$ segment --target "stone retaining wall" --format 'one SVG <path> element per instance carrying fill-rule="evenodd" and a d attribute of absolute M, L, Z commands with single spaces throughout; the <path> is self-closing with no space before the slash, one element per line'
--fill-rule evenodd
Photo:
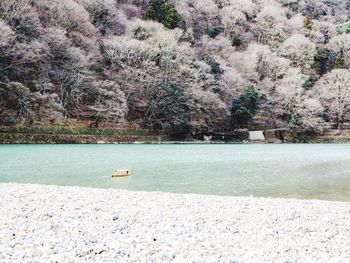
<path fill-rule="evenodd" d="M 131 136 L 123 135 L 100 136 L 92 135 L 83 135 L 61 134 L 34 134 L 12 133 L 0 133 L 0 144 L 82 144 L 111 143 L 123 143 L 146 142 L 150 142 L 163 141 L 168 140 L 163 136 L 137 136 L 129 135 Z"/>

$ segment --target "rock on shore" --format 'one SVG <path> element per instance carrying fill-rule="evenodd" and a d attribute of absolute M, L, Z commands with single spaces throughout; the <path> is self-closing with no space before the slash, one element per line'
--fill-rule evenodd
<path fill-rule="evenodd" d="M 6 184 L 0 184 L 0 262 L 189 262 L 341 262 L 346 263 L 350 262 L 350 203 L 237 197 L 228 197 L 138 192 L 70 187 Z"/>

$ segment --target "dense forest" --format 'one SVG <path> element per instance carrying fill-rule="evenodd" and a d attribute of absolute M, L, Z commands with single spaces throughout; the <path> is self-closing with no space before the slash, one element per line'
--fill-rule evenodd
<path fill-rule="evenodd" d="M 340 124 L 347 121 L 350 102 L 350 2 L 345 0 L 105 0 L 0 0 L 0 125 L 7 126 L 51 124 L 64 123 L 70 120 L 88 120 L 91 126 L 113 125 L 169 131 L 219 130 L 249 127 L 253 125 L 269 127 L 294 127 L 317 130 L 330 122 Z"/>

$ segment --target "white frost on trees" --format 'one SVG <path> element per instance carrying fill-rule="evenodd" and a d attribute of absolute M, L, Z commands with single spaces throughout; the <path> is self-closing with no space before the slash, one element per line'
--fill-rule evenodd
<path fill-rule="evenodd" d="M 237 27 L 238 27 L 242 25 L 246 22 L 246 16 L 239 10 L 232 6 L 226 6 L 220 10 L 221 20 L 224 29 L 224 33 L 227 35 L 230 33 L 235 31 Z"/>
<path fill-rule="evenodd" d="M 318 93 L 321 102 L 330 115 L 335 119 L 340 129 L 341 124 L 348 113 L 350 104 L 350 71 L 346 69 L 335 69 L 330 72 L 321 78 L 316 84 L 316 90 Z"/>
<path fill-rule="evenodd" d="M 327 46 L 330 50 L 332 50 L 335 54 L 339 54 L 342 53 L 344 60 L 345 63 L 347 67 L 350 67 L 350 34 L 341 34 L 343 35 L 338 35 L 332 38 Z"/>
<path fill-rule="evenodd" d="M 275 5 L 268 5 L 264 6 L 260 13 L 258 14 L 256 19 L 257 25 L 257 36 L 259 42 L 265 44 L 274 45 L 282 41 L 286 38 L 287 34 L 287 21 L 286 14 L 285 10 L 276 3 Z"/>
<path fill-rule="evenodd" d="M 282 104 L 290 125 L 298 125 L 305 128 L 311 128 L 315 129 L 319 128 L 321 120 L 317 115 L 323 111 L 323 109 L 318 99 L 313 96 L 304 87 L 305 81 L 307 80 L 307 76 L 301 74 L 300 70 L 295 68 L 289 69 L 284 78 L 277 82 L 276 89 L 277 94 L 275 96 L 281 99 Z"/>
<path fill-rule="evenodd" d="M 275 81 L 279 78 L 283 77 L 291 63 L 288 59 L 278 57 L 276 53 L 272 52 L 268 47 L 260 44 L 250 44 L 246 51 L 233 53 L 230 59 L 231 65 L 244 75 L 249 81 L 258 82 L 267 78 L 273 81 Z"/>
<path fill-rule="evenodd" d="M 14 44 L 15 38 L 15 34 L 11 28 L 2 20 L 0 18 L 0 50 L 8 50 Z"/>
<path fill-rule="evenodd" d="M 314 58 L 316 54 L 316 45 L 303 35 L 301 34 L 295 34 L 288 38 L 283 44 L 281 48 L 281 54 L 292 61 L 292 66 L 300 68 L 304 74 L 313 74 L 313 70 L 312 67 L 314 63 Z"/>
<path fill-rule="evenodd" d="M 319 45 L 326 45 L 329 41 L 332 38 L 337 34 L 336 25 L 328 22 L 313 20 L 312 23 L 312 29 L 310 33 L 310 37 L 312 41 Z"/>

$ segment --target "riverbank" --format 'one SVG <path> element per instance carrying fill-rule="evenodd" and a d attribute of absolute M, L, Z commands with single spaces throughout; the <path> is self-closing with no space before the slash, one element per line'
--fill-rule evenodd
<path fill-rule="evenodd" d="M 140 142 L 149 143 L 161 141 L 169 141 L 168 137 L 154 131 L 135 129 L 91 128 L 87 128 L 71 126 L 61 126 L 57 126 L 17 127 L 0 127 L 0 144 L 102 144 L 125 143 L 131 143 Z"/>
<path fill-rule="evenodd" d="M 210 196 L 120 191 L 87 188 L 34 185 L 0 184 L 0 253 L 0 261 L 4 263 L 9 262 L 250 262 L 350 262 L 350 203 L 320 201 Z"/>
<path fill-rule="evenodd" d="M 185 135 L 175 135 L 167 134 L 162 131 L 156 130 L 129 129 L 111 128 L 91 128 L 72 126 L 57 125 L 55 126 L 10 127 L 0 127 L 0 144 L 111 144 L 134 143 L 139 144 L 143 143 L 147 144 L 151 143 L 174 144 L 195 144 L 209 143 L 213 144 L 232 143 L 350 143 L 350 130 L 344 130 L 340 131 L 332 129 L 328 130 L 322 134 L 308 133 L 302 130 L 292 130 L 287 128 L 273 129 L 269 129 L 257 131 L 250 131 L 246 129 L 235 130 L 223 132 L 215 132 L 213 131 L 192 133 Z M 253 135 L 259 135 L 255 139 Z"/>

